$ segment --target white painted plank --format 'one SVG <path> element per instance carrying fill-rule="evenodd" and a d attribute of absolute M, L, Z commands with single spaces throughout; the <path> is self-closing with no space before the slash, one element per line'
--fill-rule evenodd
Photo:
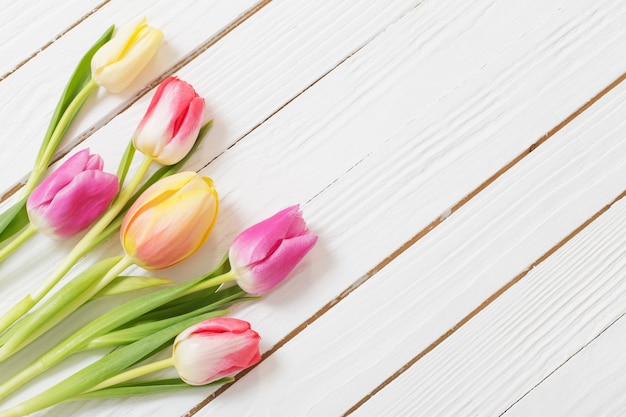
<path fill-rule="evenodd" d="M 208 61 L 210 66 L 219 69 L 217 76 L 228 75 L 234 79 L 245 78 L 248 93 L 260 90 L 259 84 L 274 94 L 265 98 L 265 106 L 260 108 L 250 117 L 244 113 L 259 103 L 259 98 L 246 99 L 244 94 L 231 84 L 228 104 L 238 111 L 235 117 L 244 121 L 234 125 L 235 131 L 228 130 L 228 139 L 233 141 L 255 125 L 325 72 L 332 68 L 345 57 L 403 13 L 403 2 L 380 2 L 362 7 L 363 4 L 347 4 L 341 9 L 331 2 L 324 3 L 325 9 L 320 4 L 306 8 L 292 2 L 275 2 L 267 7 L 267 14 L 260 13 L 252 22 L 252 27 L 242 26 L 222 41 L 228 44 L 221 49 L 212 48 L 205 56 L 212 53 L 211 58 L 219 57 L 218 63 Z M 132 130 L 127 128 L 136 124 L 147 103 L 147 98 L 123 114 L 97 133 L 92 140 L 101 147 L 93 146 L 94 150 L 102 150 L 108 161 L 119 159 L 126 138 L 115 132 Z M 39 276 L 54 265 L 67 246 L 57 248 L 52 256 L 37 265 L 25 264 L 23 258 L 16 256 L 0 266 L 4 276 L 23 275 Z M 177 274 L 179 279 L 203 272 L 208 269 L 206 253 L 196 257 L 195 267 L 174 268 L 169 274 Z M 36 280 L 26 283 L 4 279 L 2 292 L 25 293 L 36 285 Z M 166 396 L 163 400 L 175 416 L 183 403 L 191 407 L 205 395 L 195 393 L 173 405 Z M 291 48 L 289 59 L 280 59 L 270 65 L 264 62 L 269 58 L 293 43 L 299 45 L 298 49 Z M 37 239 L 28 246 L 30 250 L 39 253 L 47 250 L 51 243 L 43 239 Z M 294 40 L 292 23 L 280 16 L 299 17 L 300 30 Z M 315 12 L 333 13 L 333 25 L 319 20 Z M 293 72 L 289 83 L 276 79 L 276 75 L 288 69 Z M 251 55 L 244 55 L 246 66 L 240 62 L 232 62 L 233 57 L 249 51 Z M 275 31 L 266 33 L 266 38 L 259 38 L 258 31 L 271 26 Z M 104 402 L 108 414 L 117 416 L 126 411 L 111 409 Z M 49 382 L 45 381 L 17 399 L 25 397 Z M 211 254 L 209 258 L 215 260 L 226 248 L 222 245 L 219 252 Z M 18 365 L 5 365 L 1 372 L 10 372 Z M 206 66 L 194 69 L 205 79 Z M 333 41 L 333 49 L 323 43 L 324 38 Z M 219 134 L 221 125 L 210 134 L 213 139 Z M 221 237 L 229 240 L 239 228 L 230 230 L 230 235 Z M 159 403 L 154 407 L 164 413 L 164 404 Z M 351 21 L 357 28 L 346 28 L 346 21 Z M 200 85 L 208 89 L 213 78 Z M 275 25 L 273 21 L 285 21 L 284 25 Z M 110 250 L 117 249 L 118 245 L 112 242 Z M 231 66 L 225 69 L 218 66 L 226 63 Z M 376 24 L 365 25 L 376 17 Z M 262 215 L 269 215 L 269 211 L 263 210 Z M 22 360 L 26 360 L 29 356 L 23 355 Z M 310 55 L 317 50 L 317 55 Z M 211 152 L 220 151 L 214 148 Z"/>
<path fill-rule="evenodd" d="M 2 59 L 0 63 L 0 80 L 16 70 L 18 66 L 30 59 L 61 36 L 80 20 L 100 6 L 103 0 L 71 0 L 59 2 L 55 1 L 25 1 L 1 0 L 0 5 L 0 40 L 0 55 Z"/>
<path fill-rule="evenodd" d="M 603 332 L 580 352 L 570 359 L 505 413 L 506 417 L 520 416 L 520 417 L 544 415 L 569 417 L 586 416 L 617 416 L 626 415 L 626 377 L 626 363 L 623 353 L 626 342 L 626 319 L 623 317 Z"/>
<path fill-rule="evenodd" d="M 623 279 L 626 268 L 626 237 L 622 231 L 626 225 L 626 200 L 622 199 L 474 318 L 367 402 L 355 412 L 356 416 L 378 415 L 383 411 L 392 415 L 402 415 L 408 411 L 423 415 L 453 416 L 462 415 L 489 416 L 498 415 L 568 359 L 625 312 L 626 284 Z M 611 404 L 623 409 L 623 391 L 611 390 L 595 397 L 588 397 L 587 409 L 608 410 Z M 610 383 L 617 383 L 605 369 L 591 370 L 592 364 L 586 363 L 585 369 Z M 584 398 L 561 385 L 571 404 Z M 526 416 L 544 415 L 549 416 L 557 415 L 549 407 L 538 413 L 520 413 Z M 621 357 L 610 365 L 623 370 L 626 361 Z M 624 341 L 622 333 L 620 341 L 609 349 L 623 351 Z M 582 415 L 620 415 L 624 414 L 599 412 Z M 578 193 L 591 191 L 579 188 Z"/>
<path fill-rule="evenodd" d="M 264 338 L 264 349 L 268 348 L 432 220 L 609 82 L 619 70 L 618 38 L 621 8 L 612 4 L 599 13 L 602 24 L 611 29 L 602 32 L 565 30 L 582 22 L 598 25 L 589 15 L 577 16 L 585 11 L 582 3 L 560 10 L 547 8 L 538 1 L 530 12 L 511 8 L 490 9 L 491 2 L 482 2 L 473 15 L 462 8 L 438 9 L 428 2 L 393 27 L 211 164 L 204 172 L 215 177 L 223 199 L 222 216 L 205 253 L 195 259 L 195 265 L 175 269 L 183 275 L 199 265 L 213 249 L 221 253 L 238 230 L 281 206 L 314 197 L 336 179 L 342 177 L 304 209 L 315 231 L 322 235 L 322 241 L 296 279 L 287 283 L 261 303 L 238 312 L 259 327 Z M 45 415 L 87 414 L 94 415 L 128 415 L 139 408 L 147 414 L 171 412 L 171 396 L 60 407 Z M 227 87 L 212 104 L 223 127 L 211 133 L 217 150 L 236 138 L 228 132 L 242 128 L 235 116 L 246 116 L 235 101 L 263 84 L 252 78 L 242 85 L 225 84 L 239 96 L 227 95 Z M 208 61 L 212 48 L 181 74 L 194 83 L 208 68 L 218 68 L 223 78 L 237 69 L 241 61 Z M 132 108 L 94 135 L 94 149 L 105 138 L 134 124 L 142 110 Z M 450 62 L 471 72 L 459 72 L 417 94 L 423 80 L 446 71 Z M 486 40 L 499 42 L 479 51 L 480 57 L 454 54 Z M 489 23 L 511 27 L 510 37 L 495 38 L 485 30 Z M 487 20 L 457 29 L 449 23 L 466 15 L 468 19 L 482 16 Z M 192 404 L 209 390 L 176 396 L 177 404 Z M 528 24 L 517 23 L 522 15 L 543 29 L 526 36 Z M 568 72 L 574 56 L 590 73 Z M 458 118 L 476 106 L 480 103 L 476 120 Z M 527 89 L 533 91 L 532 98 L 544 103 L 545 109 L 530 104 Z M 574 90 L 563 87 L 582 81 L 584 88 Z M 564 43 L 570 47 L 555 61 L 555 51 L 561 51 Z M 458 131 L 447 131 L 455 120 L 460 124 Z M 107 161 L 115 160 L 113 147 L 107 152 Z M 249 28 L 251 41 L 259 35 Z M 606 70 L 607 59 L 616 66 Z M 234 32 L 220 42 L 224 46 Z M 427 47 L 417 42 L 428 38 Z M 203 152 L 196 163 L 207 159 Z M 524 67 L 533 72 L 522 76 Z M 431 183 L 432 178 L 442 179 L 441 183 Z M 504 133 L 510 141 L 501 144 Z M 383 165 L 393 160 L 395 168 Z M 207 92 L 210 85 L 199 84 Z M 276 61 L 285 60 L 279 52 Z M 382 182 L 386 187 L 371 187 Z M 549 45 L 537 51 L 537 45 Z M 456 108 L 460 102 L 468 108 Z"/>
<path fill-rule="evenodd" d="M 240 15 L 255 4 L 255 0 L 219 1 L 206 1 L 180 0 L 175 9 L 168 0 L 131 2 L 120 0 L 115 0 L 109 2 L 27 63 L 11 76 L 0 82 L 0 109 L 11 110 L 10 117 L 3 118 L 3 128 L 0 137 L 0 190 L 10 189 L 17 182 L 24 179 L 30 171 L 51 115 L 70 75 L 81 57 L 112 23 L 121 26 L 141 15 L 147 15 L 150 24 L 163 30 L 166 39 L 155 58 L 126 91 L 120 94 L 107 94 L 102 88 L 98 93 L 98 99 L 93 98 L 86 103 L 85 108 L 68 133 L 66 143 L 73 143 L 84 132 L 123 109 L 131 99 L 162 73 L 228 26 Z M 127 137 L 131 132 L 116 132 L 116 136 Z M 27 16 L 18 16 L 21 22 Z"/>
<path fill-rule="evenodd" d="M 623 140 L 626 84 L 528 156 L 445 221 L 295 337 L 200 412 L 199 416 L 223 415 L 262 416 L 283 415 L 340 415 L 359 401 L 529 265 L 623 190 L 626 144 Z M 506 343 L 508 355 L 496 356 L 500 331 L 486 338 L 485 349 L 475 352 L 468 350 L 473 338 L 483 335 L 501 314 L 495 314 L 463 334 L 470 335 L 454 344 L 455 349 L 435 350 L 437 361 L 422 359 L 414 368 L 419 371 L 423 362 L 430 372 L 408 372 L 379 394 L 381 399 L 358 409 L 356 415 L 495 415 L 501 402 L 510 404 L 515 381 L 491 381 L 481 372 L 485 369 L 503 372 L 513 369 L 505 358 L 531 351 L 529 346 Z M 594 293 L 591 318 L 573 314 L 570 321 L 580 320 L 596 331 L 622 311 L 626 284 L 620 278 L 624 273 L 623 236 L 624 209 L 619 209 L 604 226 L 614 231 L 607 252 L 576 249 L 555 267 L 532 282 L 551 282 L 558 290 L 575 277 L 578 268 L 587 261 L 586 271 L 604 267 L 587 280 L 593 287 L 579 295 Z M 378 174 L 385 189 L 402 190 L 394 196 L 377 194 L 371 198 L 384 206 L 397 204 L 410 193 L 392 180 L 403 168 L 384 173 L 374 167 L 386 160 L 402 165 L 412 157 L 397 151 L 374 156 L 362 163 L 306 207 L 332 217 L 331 210 L 339 211 L 340 197 L 366 183 Z M 347 234 L 343 246 L 336 240 L 329 243 L 326 253 L 316 256 L 312 274 L 341 279 L 323 263 L 329 253 L 334 265 L 355 264 L 369 255 L 376 232 L 387 238 L 388 233 L 377 229 L 373 234 L 353 232 L 334 227 L 335 218 L 319 220 L 330 232 Z M 562 316 L 562 304 L 553 302 L 554 311 L 542 312 L 511 327 L 511 332 Z M 571 338 L 572 348 L 577 350 L 585 340 L 583 329 L 564 326 L 566 335 L 582 335 Z M 538 382 L 534 368 L 522 374 L 532 383 Z M 585 243 L 599 245 L 604 235 L 593 235 Z M 469 368 L 464 379 L 456 375 L 475 361 L 482 365 Z M 528 296 L 541 305 L 543 292 L 537 291 Z M 576 309 L 576 303 L 567 304 L 569 293 L 559 299 L 570 309 Z M 511 305 L 514 295 L 502 300 L 502 306 Z M 550 349 L 560 346 L 551 337 Z M 345 265 L 344 275 L 354 273 Z"/>

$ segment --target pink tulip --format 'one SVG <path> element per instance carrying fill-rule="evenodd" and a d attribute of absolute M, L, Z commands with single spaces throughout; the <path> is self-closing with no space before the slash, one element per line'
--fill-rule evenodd
<path fill-rule="evenodd" d="M 182 380 L 191 385 L 203 385 L 215 380 L 232 375 L 259 362 L 261 358 L 259 347 L 260 336 L 251 329 L 249 323 L 235 318 L 215 318 L 206 320 L 187 329 L 178 335 L 174 342 L 173 349 L 174 366 Z"/>
<path fill-rule="evenodd" d="M 27 201 L 27 211 L 31 224 L 39 231 L 57 237 L 63 238 L 71 236 L 87 228 L 98 217 L 103 213 L 119 190 L 118 180 L 115 175 L 103 171 L 103 159 L 98 155 L 90 155 L 89 150 L 85 149 L 75 154 L 60 166 L 34 189 Z"/>
<path fill-rule="evenodd" d="M 244 291 L 254 294 L 264 293 L 282 282 L 312 248 L 317 240 L 317 236 L 310 234 L 298 206 L 294 205 L 279 212 L 273 216 L 249 228 L 240 234 L 234 241 L 229 250 L 229 260 L 238 284 Z"/>
<path fill-rule="evenodd" d="M 145 114 L 134 134 L 133 141 L 135 148 L 146 155 L 153 157 L 156 162 L 165 165 L 172 165 L 184 158 L 193 146 L 200 130 L 205 108 L 204 98 L 199 97 L 191 85 L 175 77 L 169 77 L 159 85 Z"/>
<path fill-rule="evenodd" d="M 120 229 L 121 240 L 125 251 L 137 265 L 147 269 L 162 269 L 180 262 L 195 253 L 207 239 L 216 220 L 218 209 L 218 196 L 211 179 L 192 172 L 181 172 L 160 180 L 144 191 L 127 212 Z"/>

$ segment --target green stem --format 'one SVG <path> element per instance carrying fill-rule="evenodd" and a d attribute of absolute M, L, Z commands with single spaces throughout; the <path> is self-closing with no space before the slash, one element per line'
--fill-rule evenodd
<path fill-rule="evenodd" d="M 78 111 L 84 103 L 90 94 L 99 85 L 91 78 L 74 98 L 70 103 L 57 124 L 44 151 L 38 156 L 33 170 L 27 182 L 22 190 L 22 195 L 26 196 L 32 192 L 34 188 L 38 185 L 42 177 L 45 173 L 54 154 L 66 130 Z"/>
<path fill-rule="evenodd" d="M 190 294 L 227 281 L 230 277 L 229 272 L 207 279 L 209 285 L 204 285 L 204 280 L 200 278 L 191 282 L 182 283 L 133 300 L 108 312 L 82 327 L 22 370 L 0 384 L 0 400 L 10 394 L 29 381 L 73 354 L 91 348 L 91 342 L 132 320 L 157 308 L 172 300 L 180 298 L 182 293 Z M 220 303 L 215 303 L 214 307 L 221 307 Z"/>
<path fill-rule="evenodd" d="M 92 298 L 97 293 L 128 267 L 133 264 L 132 258 L 125 256 L 120 259 L 96 284 L 92 285 L 81 293 L 75 294 L 70 302 L 65 305 L 59 310 L 50 315 L 45 317 L 44 322 L 40 319 L 33 319 L 29 317 L 25 319 L 25 323 L 20 322 L 17 326 L 16 331 L 12 331 L 11 336 L 0 348 L 0 362 L 5 360 L 16 353 L 51 329 L 78 309 Z M 59 289 L 59 293 L 63 292 L 66 287 Z"/>
<path fill-rule="evenodd" d="M 166 359 L 141 366 L 121 373 L 104 381 L 90 389 L 84 391 L 84 393 L 96 391 L 102 389 L 128 381 L 142 376 L 174 366 L 174 357 L 170 357 Z"/>
<path fill-rule="evenodd" d="M 4 260 L 7 257 L 14 251 L 18 248 L 38 231 L 29 223 L 26 227 L 5 246 L 0 250 L 0 261 Z"/>
<path fill-rule="evenodd" d="M 215 277 L 206 280 L 187 290 L 176 297 L 176 298 L 180 298 L 187 295 L 213 287 L 229 282 L 233 281 L 237 278 L 232 270 L 225 273 Z"/>
<path fill-rule="evenodd" d="M 26 312 L 28 311 L 44 297 L 49 293 L 49 292 L 76 263 L 80 258 L 90 251 L 93 247 L 93 241 L 97 241 L 99 236 L 115 218 L 124 207 L 135 191 L 148 170 L 152 161 L 152 157 L 146 156 L 135 174 L 128 184 L 119 194 L 116 200 L 100 219 L 95 223 L 85 235 L 68 254 L 64 260 L 53 272 L 39 288 L 32 294 L 27 296 L 4 315 L 0 320 L 0 332 L 3 332 Z"/>

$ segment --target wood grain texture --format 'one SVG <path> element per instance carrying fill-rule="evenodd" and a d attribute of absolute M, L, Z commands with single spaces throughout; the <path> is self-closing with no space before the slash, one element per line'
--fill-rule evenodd
<path fill-rule="evenodd" d="M 623 230 L 625 225 L 626 201 L 622 199 L 487 307 L 358 409 L 353 415 L 432 415 L 445 416 L 468 415 L 497 416 L 625 313 L 626 285 L 622 279 L 626 265 Z M 456 282 L 446 285 L 447 292 L 473 291 L 490 283 L 502 286 L 512 275 L 505 270 L 540 245 L 554 243 L 550 233 L 570 222 L 580 222 L 623 190 L 623 183 L 617 179 L 626 174 L 623 158 L 609 155 L 623 146 L 626 85 L 621 85 L 511 171 L 512 175 L 534 159 L 540 164 L 524 169 L 537 179 L 531 182 L 518 181 L 493 185 L 505 204 L 493 211 L 488 209 L 497 199 L 490 193 L 472 200 L 482 215 L 491 216 L 494 231 L 486 242 L 464 241 L 458 253 L 463 260 L 455 270 L 458 275 Z M 429 296 L 447 311 L 455 303 L 445 301 L 449 296 Z M 467 247 L 480 247 L 486 255 L 478 259 L 468 257 Z M 480 265 L 493 273 L 474 273 L 469 265 Z M 427 309 L 420 305 L 411 311 L 415 315 L 423 315 Z M 576 383 L 585 385 L 584 376 L 580 374 Z M 545 413 L 521 415 L 554 415 L 547 409 Z M 558 197 L 562 193 L 569 193 L 569 198 Z M 453 229 L 455 234 L 463 230 L 457 226 Z M 478 205 L 483 198 L 491 203 Z M 589 406 L 602 408 L 601 403 Z M 509 193 L 519 193 L 517 199 Z M 525 205 L 522 211 L 515 205 Z M 502 248 L 497 252 L 492 245 Z"/>
<path fill-rule="evenodd" d="M 566 362 L 519 401 L 502 415 L 509 417 L 516 416 L 548 415 L 568 417 L 585 416 L 617 416 L 626 414 L 626 398 L 623 394 L 626 389 L 626 363 L 623 358 L 623 350 L 626 343 L 626 320 L 624 315 L 573 357 Z"/>
<path fill-rule="evenodd" d="M 1 0 L 0 5 L 0 40 L 0 55 L 3 59 L 0 63 L 0 81 L 16 71 L 21 66 L 57 40 L 73 27 L 103 5 L 107 1 L 99 0 L 73 0 L 60 2 L 52 1 L 26 2 L 17 2 L 9 0 Z"/>
<path fill-rule="evenodd" d="M 61 153 L 66 152 L 73 146 L 125 108 L 140 95 L 148 91 L 144 86 L 149 85 L 198 48 L 209 41 L 240 15 L 256 3 L 252 0 L 211 2 L 180 1 L 176 9 L 172 9 L 170 1 L 130 2 L 118 0 L 109 2 L 20 68 L 18 72 L 0 82 L 0 108 L 14 110 L 9 118 L 4 119 L 2 135 L 0 141 L 3 151 L 0 155 L 0 189 L 10 189 L 16 183 L 25 179 L 30 171 L 42 138 L 57 101 L 68 79 L 81 57 L 111 24 L 124 25 L 138 16 L 147 15 L 150 24 L 160 28 L 165 34 L 166 40 L 154 59 L 126 91 L 120 94 L 108 94 L 101 89 L 98 93 L 98 99 L 88 100 L 83 111 L 69 131 Z M 131 132 L 117 133 L 122 143 Z"/>
<path fill-rule="evenodd" d="M 402 339 L 394 308 L 407 297 L 406 285 L 413 285 L 420 300 L 419 311 L 399 318 L 425 320 L 411 329 L 421 342 L 402 351 L 409 358 L 444 332 L 510 278 L 521 271 L 619 191 L 622 144 L 607 136 L 595 146 L 582 142 L 574 149 L 562 139 L 554 146 L 568 149 L 564 156 L 546 148 L 556 136 L 532 153 L 523 168 L 511 172 L 473 199 L 458 212 L 382 271 L 370 278 L 390 256 L 483 183 L 626 71 L 624 48 L 626 6 L 616 2 L 529 1 L 517 4 L 483 0 L 472 2 L 397 1 L 391 2 L 271 2 L 212 44 L 212 39 L 243 11 L 255 6 L 250 2 L 184 2 L 172 13 L 165 2 L 128 4 L 113 1 L 0 84 L 0 101 L 12 94 L 24 107 L 50 108 L 57 95 L 49 88 L 36 106 L 27 75 L 7 88 L 9 81 L 48 64 L 61 74 L 59 55 L 80 53 L 85 38 L 96 36 L 109 22 L 147 8 L 149 19 L 165 30 L 169 45 L 131 93 L 89 104 L 89 112 L 70 133 L 67 149 L 88 132 L 90 136 L 79 146 L 101 153 L 112 171 L 149 98 L 143 97 L 120 113 L 144 91 L 140 86 L 162 76 L 176 60 L 184 61 L 197 51 L 203 52 L 175 73 L 192 83 L 205 98 L 216 124 L 205 143 L 188 165 L 215 179 L 222 202 L 220 219 L 207 245 L 195 258 L 162 274 L 181 280 L 203 272 L 221 256 L 239 230 L 291 203 L 305 202 L 304 213 L 321 242 L 292 278 L 257 304 L 236 308 L 237 316 L 249 320 L 262 335 L 263 351 L 280 347 L 269 359 L 211 403 L 198 415 L 273 415 L 280 406 L 314 415 L 318 410 L 344 411 L 407 361 L 380 337 L 377 347 L 385 351 L 372 371 L 362 367 L 332 391 L 323 380 L 329 359 L 354 366 L 372 355 L 351 345 L 366 323 L 379 333 L 393 332 L 388 341 Z M 214 390 L 202 388 L 175 395 L 65 405 L 41 414 L 48 416 L 83 415 L 103 416 L 180 415 Z M 55 264 L 68 246 L 62 246 L 36 265 L 24 265 L 24 253 L 0 266 L 0 293 L 24 293 L 35 286 L 37 277 Z M 15 154 L 0 163 L 0 187 L 9 188 L 27 173 L 29 158 L 38 142 L 37 126 L 28 126 L 32 143 L 24 145 L 17 121 L 11 132 L 21 140 L 0 139 Z M 400 289 L 387 297 L 367 290 L 396 278 Z M 284 403 L 276 387 L 306 387 Z M 291 381 L 291 362 L 297 368 L 314 365 L 313 372 Z M 34 251 L 48 251 L 54 245 L 39 237 L 27 247 Z M 105 303 L 89 307 L 73 325 L 111 306 Z M 61 376 L 92 359 L 87 354 L 62 367 Z M 440 275 L 471 278 L 457 287 L 450 281 L 440 282 Z M 51 374 L 24 394 L 31 394 L 60 376 Z M 325 334 L 338 334 L 348 342 L 325 345 Z M 352 300 L 361 300 L 360 293 L 374 298 L 353 310 Z M 475 253 L 479 262 L 462 264 L 466 252 Z M 528 252 L 518 258 L 512 235 Z M 114 238 L 101 253 L 120 251 Z M 60 87 L 65 80 L 44 77 L 48 85 Z M 361 330 L 342 334 L 345 321 Z M 433 274 L 419 274 L 414 271 L 437 266 Z M 425 254 L 410 262 L 408 253 Z M 358 287 L 353 294 L 342 300 L 340 296 Z M 432 316 L 421 316 L 425 304 Z M 0 373 L 10 371 L 13 365 L 0 367 Z M 36 349 L 17 359 L 24 362 Z M 441 262 L 433 266 L 429 253 Z M 24 89 L 26 99 L 13 93 Z M 9 280 L 16 275 L 30 279 Z M 383 300 L 393 307 L 382 309 Z"/>

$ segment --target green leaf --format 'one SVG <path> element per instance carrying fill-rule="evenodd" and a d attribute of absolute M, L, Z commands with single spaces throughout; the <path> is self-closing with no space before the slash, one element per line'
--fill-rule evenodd
<path fill-rule="evenodd" d="M 204 300 L 204 304 L 206 304 L 207 297 L 216 292 L 219 286 L 214 286 L 200 291 L 196 291 L 187 295 L 174 297 L 169 301 L 159 306 L 157 306 L 149 312 L 138 317 L 129 323 L 129 325 L 144 321 L 157 320 L 175 315 L 182 314 L 180 310 L 174 310 L 182 305 L 185 310 L 183 312 L 189 311 L 187 306 L 191 306 L 191 303 L 196 303 L 198 299 Z M 230 265 L 227 252 L 219 264 L 214 269 L 198 279 L 198 283 L 224 274 L 230 271 Z"/>
<path fill-rule="evenodd" d="M 89 343 L 88 348 L 114 347 L 134 342 L 153 333 L 176 323 L 198 315 L 210 312 L 218 309 L 222 309 L 236 302 L 245 301 L 253 297 L 246 297 L 247 293 L 237 287 L 233 287 L 216 293 L 211 297 L 204 299 L 202 304 L 193 308 L 190 306 L 186 309 L 171 315 L 162 315 L 162 317 L 157 317 L 153 315 L 142 316 L 138 319 L 149 318 L 133 325 L 123 327 L 94 339 Z"/>
<path fill-rule="evenodd" d="M 62 290 L 55 293 L 48 299 L 43 302 L 40 307 L 30 313 L 5 332 L 0 339 L 4 343 L 0 349 L 2 353 L 3 357 L 7 357 L 21 349 L 28 340 L 36 334 L 39 328 L 50 322 L 50 318 L 55 316 L 58 312 L 62 310 L 90 287 L 99 281 L 122 257 L 120 256 L 105 259 L 91 266 L 87 269 L 68 282 Z"/>
<path fill-rule="evenodd" d="M 184 389 L 211 386 L 218 386 L 234 382 L 235 379 L 231 377 L 226 377 L 201 386 L 190 385 L 186 383 L 179 378 L 151 381 L 129 383 L 121 384 L 86 393 L 73 397 L 70 401 L 88 400 L 97 399 L 106 399 L 135 396 L 165 393 Z"/>
<path fill-rule="evenodd" d="M 130 140 L 120 161 L 120 163 L 116 174 L 119 180 L 120 189 L 122 189 L 129 169 L 136 151 L 132 140 Z"/>
<path fill-rule="evenodd" d="M 210 317 L 214 316 L 217 312 L 211 312 L 178 323 L 161 330 L 127 346 L 122 346 L 70 376 L 52 387 L 32 398 L 16 406 L 23 414 L 28 414 L 74 398 L 102 382 L 117 375 L 145 358 L 149 354 L 162 347 L 164 343 L 173 338 L 187 328 Z"/>
<path fill-rule="evenodd" d="M 155 277 L 137 276 L 118 276 L 92 298 L 93 299 L 107 296 L 116 295 L 124 293 L 143 289 L 158 286 L 173 284 L 174 281 L 167 279 Z"/>
<path fill-rule="evenodd" d="M 62 94 L 56 107 L 39 151 L 36 161 L 40 161 L 44 154 L 48 146 L 50 139 L 60 120 L 70 104 L 77 95 L 87 84 L 91 79 L 91 59 L 98 49 L 106 42 L 111 39 L 115 26 L 111 25 L 101 37 L 87 52 L 82 58 L 76 68 L 69 80 Z"/>
<path fill-rule="evenodd" d="M 26 210 L 26 198 L 23 198 L 15 203 L 7 210 L 0 214 L 0 242 L 3 242 L 24 228 L 29 222 L 28 216 Z"/>

